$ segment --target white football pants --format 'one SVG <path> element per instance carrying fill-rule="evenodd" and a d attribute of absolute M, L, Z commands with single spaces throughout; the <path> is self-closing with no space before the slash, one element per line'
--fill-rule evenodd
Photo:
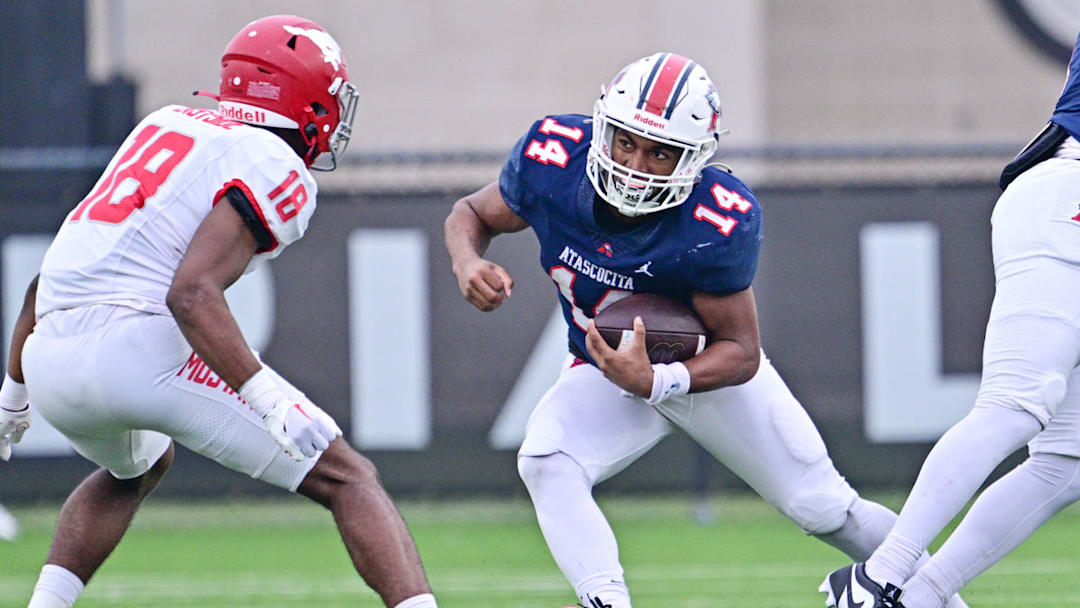
<path fill-rule="evenodd" d="M 49 313 L 39 320 L 24 347 L 22 364 L 32 407 L 70 440 L 76 451 L 122 480 L 143 475 L 167 450 L 171 438 L 190 449 L 225 466 L 294 492 L 318 458 L 294 462 L 267 433 L 262 420 L 194 353 L 171 316 L 154 315 L 119 306 L 97 305 Z M 300 400 L 302 393 L 275 374 L 276 379 L 286 394 Z"/>
<path fill-rule="evenodd" d="M 1020 175 L 1000 197 L 992 216 L 996 292 L 987 328 L 983 359 L 983 376 L 976 407 L 997 405 L 1029 411 L 1045 428 L 1029 445 L 1030 451 L 1080 457 L 1080 328 L 1080 161 L 1053 157 Z"/>
<path fill-rule="evenodd" d="M 673 398 L 652 407 L 639 398 L 627 398 L 597 367 L 586 364 L 565 367 L 557 382 L 545 394 L 530 417 L 519 456 L 540 456 L 561 452 L 581 466 L 593 485 L 619 473 L 676 428 L 680 428 L 768 501 L 807 532 L 817 534 L 831 532 L 842 525 L 856 494 L 834 467 L 815 426 L 763 353 L 759 372 L 745 384 Z"/>

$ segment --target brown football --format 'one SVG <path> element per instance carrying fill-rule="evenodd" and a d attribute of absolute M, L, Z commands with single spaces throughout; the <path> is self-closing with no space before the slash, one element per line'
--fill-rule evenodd
<path fill-rule="evenodd" d="M 668 363 L 685 360 L 701 352 L 708 343 L 708 334 L 701 320 L 689 306 L 675 300 L 655 294 L 642 293 L 629 296 L 618 301 L 603 309 L 595 318 L 596 327 L 603 338 L 612 348 L 617 348 L 627 330 L 632 334 L 634 317 L 641 316 L 646 330 L 646 349 L 651 363 Z"/>

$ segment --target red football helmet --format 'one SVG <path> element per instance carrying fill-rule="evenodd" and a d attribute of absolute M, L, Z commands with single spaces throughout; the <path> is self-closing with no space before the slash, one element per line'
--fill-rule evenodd
<path fill-rule="evenodd" d="M 303 159 L 312 169 L 333 171 L 349 140 L 359 94 L 356 87 L 348 82 L 347 68 L 340 47 L 325 29 L 313 22 L 293 15 L 276 15 L 259 19 L 248 24 L 228 43 L 223 54 L 218 111 L 227 118 L 256 125 L 298 129 L 309 148 Z"/>

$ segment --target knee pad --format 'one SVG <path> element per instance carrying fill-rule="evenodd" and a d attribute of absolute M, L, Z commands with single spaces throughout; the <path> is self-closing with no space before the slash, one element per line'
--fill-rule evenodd
<path fill-rule="evenodd" d="M 841 528 L 847 520 L 849 508 L 857 495 L 847 486 L 848 492 L 816 488 L 808 488 L 797 492 L 789 498 L 782 511 L 808 534 L 819 535 L 831 533 Z"/>
<path fill-rule="evenodd" d="M 547 480 L 569 476 L 587 480 L 584 470 L 570 457 L 560 452 L 541 456 L 532 456 L 518 455 L 517 464 L 519 476 L 528 488 L 532 488 L 543 483 Z"/>
<path fill-rule="evenodd" d="M 1042 388 L 1039 393 L 1040 399 L 1049 411 L 1052 416 L 1056 414 L 1059 407 L 1066 397 L 1067 387 L 1067 379 L 1064 375 L 1055 373 L 1045 379 Z"/>
<path fill-rule="evenodd" d="M 976 409 L 996 406 L 1022 410 L 1032 415 L 1044 429 L 1064 401 L 1067 391 L 1067 380 L 1063 375 L 1055 373 L 1048 374 L 1028 375 L 1012 374 L 1002 377 L 988 377 L 985 373 L 975 405 Z"/>
<path fill-rule="evenodd" d="M 976 407 L 994 405 L 1014 409 L 1022 409 L 1033 415 L 1044 428 L 1066 398 L 1068 377 L 1076 366 L 1080 350 L 1080 332 L 1071 319 L 1058 312 L 1043 310 L 1018 313 L 992 313 L 986 336 L 982 376 Z"/>
<path fill-rule="evenodd" d="M 1070 504 L 1080 499 L 1080 458 L 1052 453 L 1033 453 L 1020 467 L 1029 471 L 1032 476 L 1049 485 L 1059 488 L 1061 492 L 1061 500 L 1066 504 Z"/>

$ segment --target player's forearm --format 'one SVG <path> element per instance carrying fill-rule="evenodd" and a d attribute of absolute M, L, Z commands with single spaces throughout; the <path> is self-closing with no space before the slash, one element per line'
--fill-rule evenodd
<path fill-rule="evenodd" d="M 712 344 L 699 354 L 684 362 L 691 376 L 691 392 L 705 392 L 728 386 L 741 384 L 749 380 L 756 374 L 760 364 L 760 349 L 732 340 L 719 340 Z"/>
<path fill-rule="evenodd" d="M 7 366 L 7 373 L 14 380 L 20 383 L 25 382 L 22 370 L 21 361 L 21 355 L 25 341 L 32 332 L 35 324 L 35 305 L 38 276 L 35 276 L 29 285 L 25 294 L 22 308 L 16 320 L 12 335 Z"/>
<path fill-rule="evenodd" d="M 197 283 L 171 288 L 167 299 L 167 303 L 187 341 L 206 364 L 234 390 L 239 390 L 243 383 L 262 367 L 251 351 L 228 307 L 222 290 L 212 285 Z"/>
<path fill-rule="evenodd" d="M 483 255 L 495 234 L 482 221 L 465 199 L 461 199 L 454 204 L 451 212 L 444 222 L 444 234 L 446 246 L 451 259 L 451 264 L 455 268 L 461 264 Z"/>

